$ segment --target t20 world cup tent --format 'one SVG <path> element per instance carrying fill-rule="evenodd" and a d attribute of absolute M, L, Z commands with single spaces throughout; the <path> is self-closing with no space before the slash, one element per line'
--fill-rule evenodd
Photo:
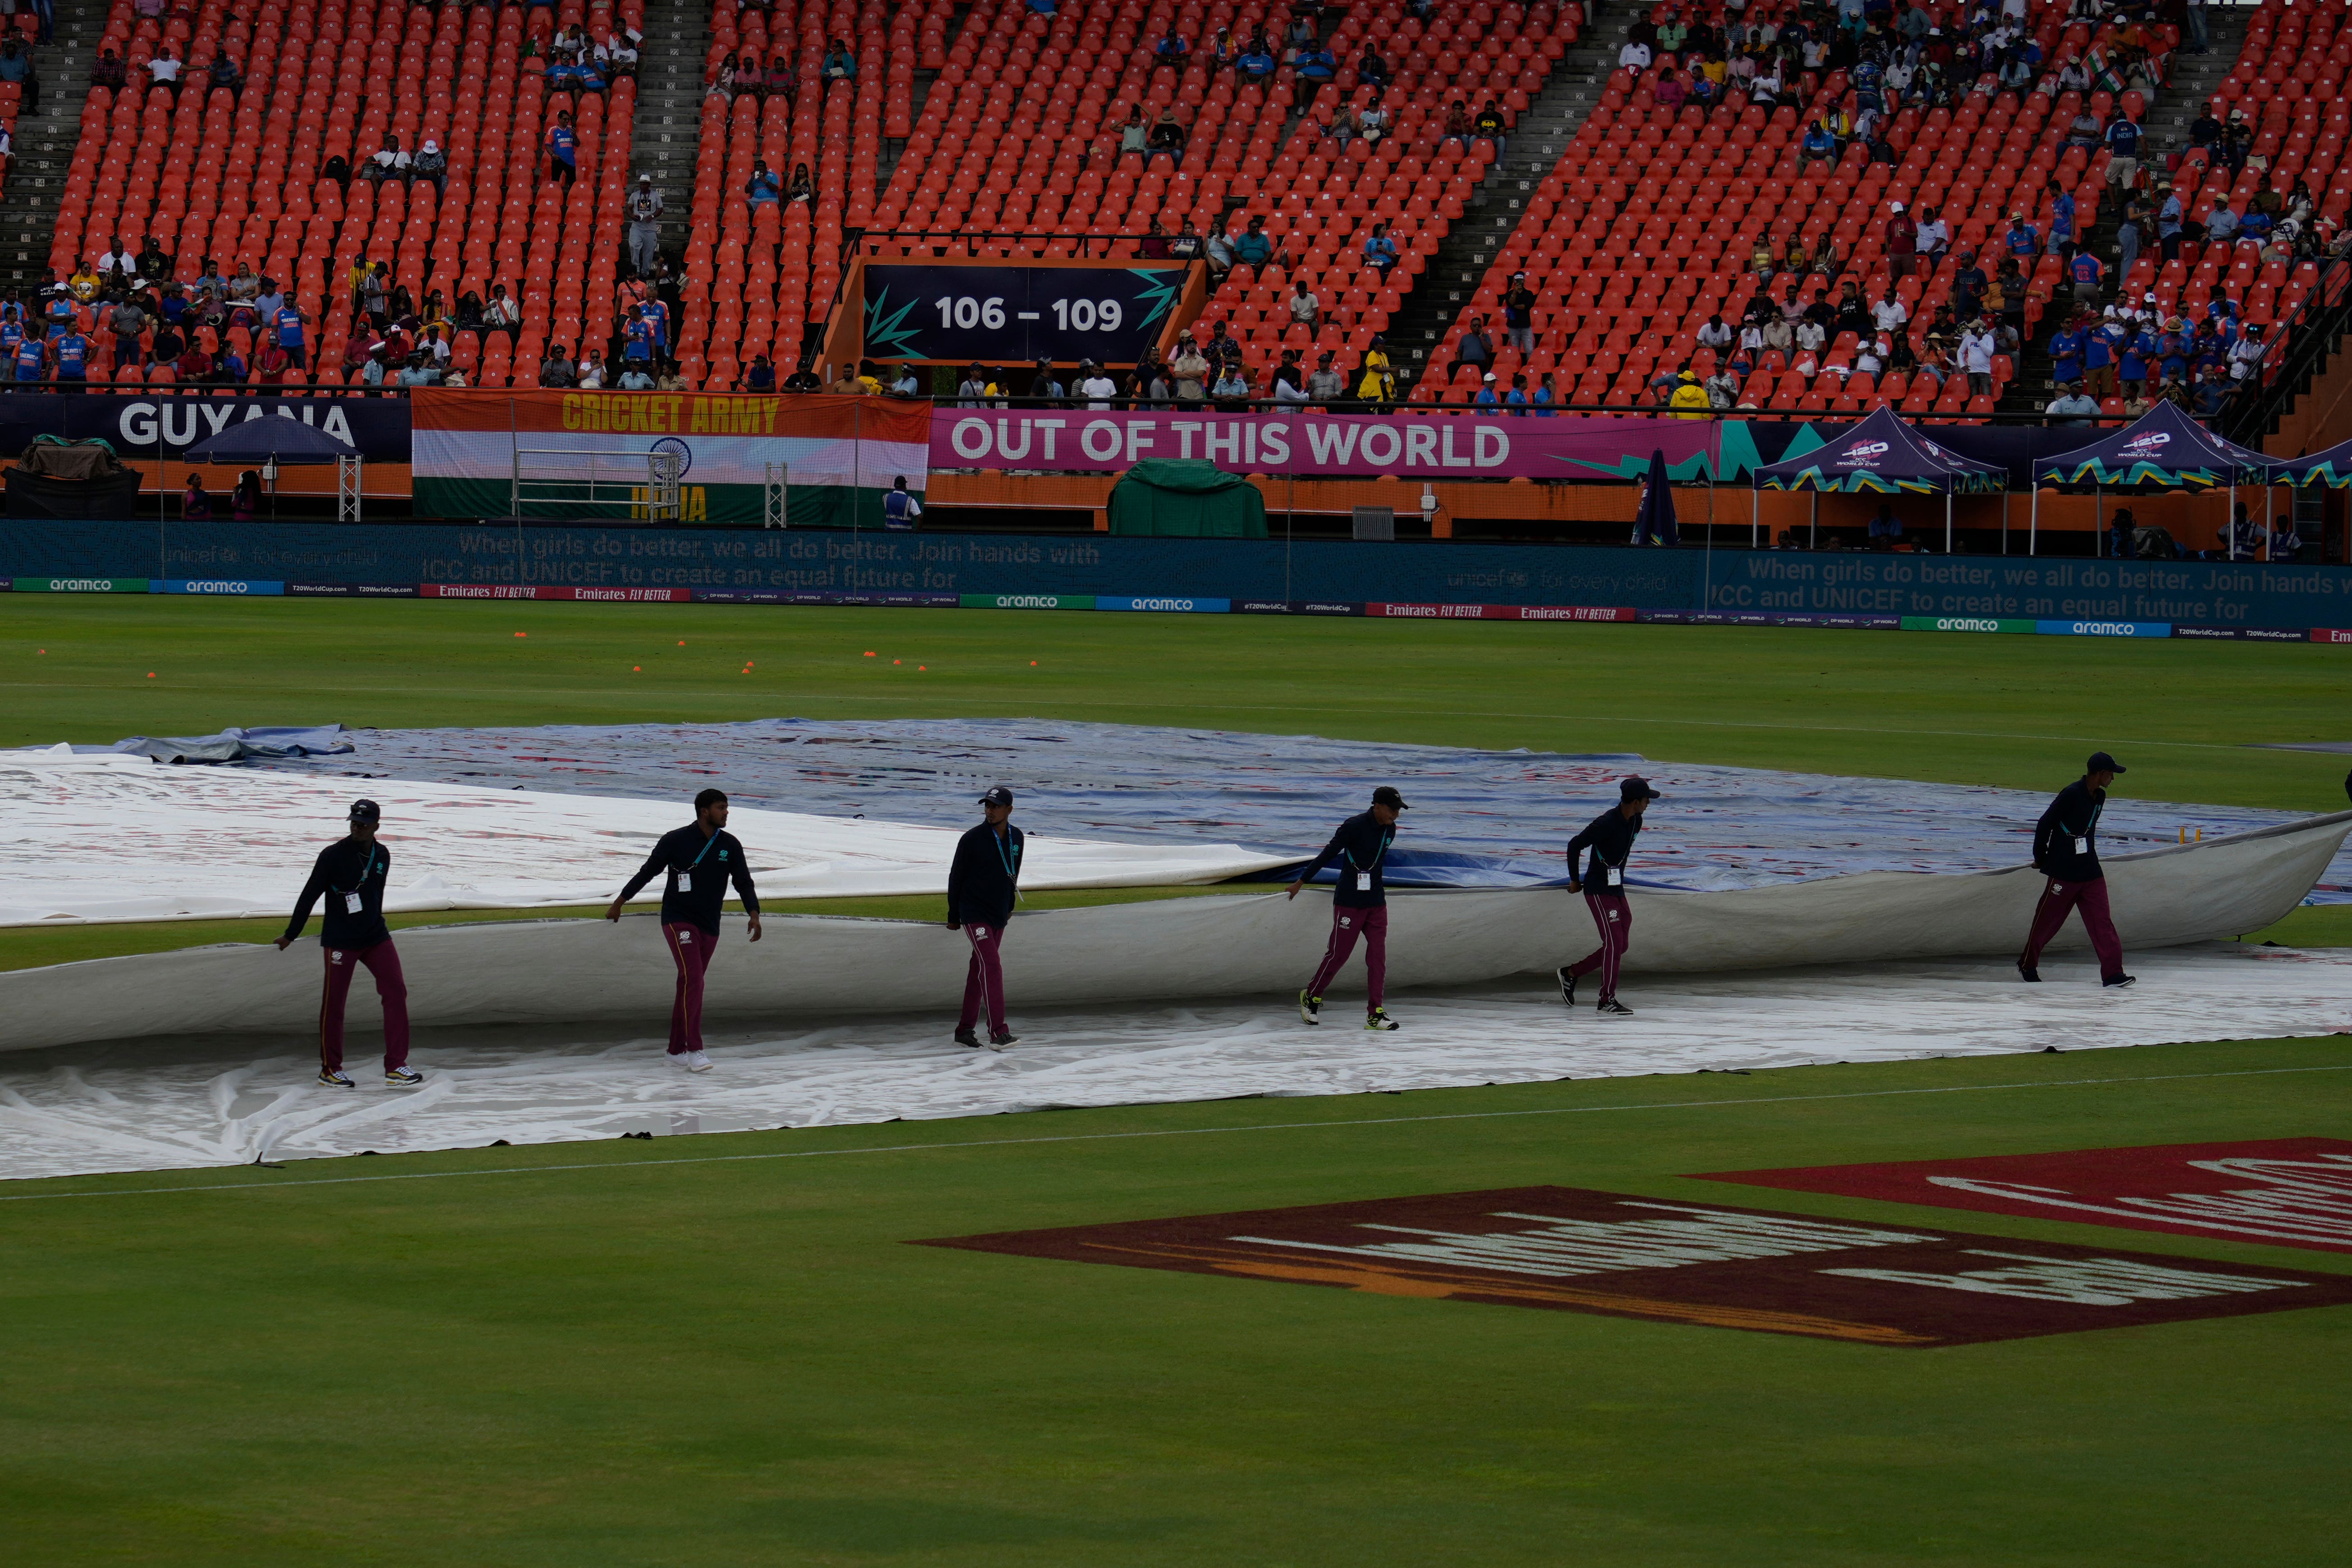
<path fill-rule="evenodd" d="M 2268 482 L 2274 462 L 2263 454 L 2231 443 L 2195 421 L 2170 403 L 2159 402 L 2134 424 L 2082 447 L 2037 460 L 2033 465 L 2034 503 L 2029 531 L 2029 554 L 2034 553 L 2038 536 L 2038 502 L 2042 487 L 2090 486 L 2102 499 L 2101 530 L 2104 533 L 2103 497 L 2105 489 L 2208 489 Z"/>
<path fill-rule="evenodd" d="M 1946 551 L 1954 546 L 1950 497 L 1957 492 L 1979 493 L 2001 490 L 2007 476 L 2000 467 L 1964 457 L 1935 443 L 1887 408 L 1881 408 L 1808 453 L 1754 469 L 1755 488 L 1792 490 L 1931 495 L 1945 497 Z M 1818 501 L 1814 503 L 1812 544 L 1817 542 Z"/>

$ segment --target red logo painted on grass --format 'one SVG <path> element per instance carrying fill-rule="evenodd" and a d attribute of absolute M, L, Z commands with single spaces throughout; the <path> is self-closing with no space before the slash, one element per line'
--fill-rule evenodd
<path fill-rule="evenodd" d="M 1919 1205 L 2328 1250 L 2352 1251 L 2352 1142 L 2321 1138 L 2090 1150 L 2051 1153 L 1711 1173 L 1706 1179 Z"/>
<path fill-rule="evenodd" d="M 935 1239 L 916 1244 L 1322 1286 L 1380 1295 L 1506 1304 L 1916 1349 L 2352 1302 L 2352 1278 L 1782 1213 L 1554 1186 L 1541 1186 Z"/>

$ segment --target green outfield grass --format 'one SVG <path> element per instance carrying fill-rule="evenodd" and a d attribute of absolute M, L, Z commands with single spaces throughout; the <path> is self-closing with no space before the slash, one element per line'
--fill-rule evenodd
<path fill-rule="evenodd" d="M 47 1563 L 790 1564 L 1639 1564 L 1642 1568 L 2314 1564 L 2338 1560 L 2352 1520 L 2346 1307 L 1922 1352 L 906 1246 L 972 1232 L 1549 1183 L 2316 1270 L 2352 1269 L 2348 1257 L 1691 1182 L 1705 1170 L 2336 1132 L 2352 1117 L 2352 1042 L 2332 1039 L 1094 1111 L 949 1122 L 301 1163 L 286 1168 L 12 1184 L 1 1198 L 0 1513 L 14 1563 Z"/>
<path fill-rule="evenodd" d="M 1119 1565 L 1596 1564 L 1610 1568 L 2296 1567 L 2337 1560 L 2351 1520 L 2345 1307 L 1923 1352 L 913 1247 L 942 1235 L 1548 1183 L 2315 1270 L 2352 1270 L 2352 1257 L 1696 1183 L 1709 1170 L 2341 1132 L 2352 1110 L 2352 1040 L 2336 1038 L 1039 1114 L 958 1121 L 395 1156 L 5 1184 L 0 1211 L 0 1559 L 13 1564 L 726 1564 Z M 2344 757 L 2248 749 L 2251 742 L 2352 737 L 2352 658 L 2321 647 L 1772 630 L 1097 615 L 0 596 L 0 745 L 204 732 L 231 724 L 484 725 L 816 717 L 1041 716 L 1551 750 L 2053 789 L 2105 746 L 2132 765 L 2118 795 L 2320 812 L 2344 806 Z M 0 967 L 276 934 L 274 920 L 0 932 Z M 2352 942 L 2352 910 L 2303 910 L 2260 940 Z M 935 919 L 929 899 L 794 902 L 790 909 Z M 405 917 L 398 924 L 545 915 L 474 910 Z"/>

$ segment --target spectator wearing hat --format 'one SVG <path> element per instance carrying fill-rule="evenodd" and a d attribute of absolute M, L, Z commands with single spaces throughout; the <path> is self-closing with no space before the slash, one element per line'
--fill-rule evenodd
<path fill-rule="evenodd" d="M 1631 913 L 1626 896 L 1626 867 L 1648 803 L 1662 796 L 1643 778 L 1636 774 L 1622 781 L 1619 804 L 1596 816 L 1568 846 L 1569 891 L 1582 893 L 1597 927 L 1601 944 L 1591 953 L 1556 972 L 1565 1005 L 1575 1006 L 1578 981 L 1598 970 L 1601 975 L 1596 1011 L 1602 1017 L 1622 1017 L 1633 1013 L 1615 997 L 1621 965 L 1630 942 Z M 1588 872 L 1583 860 L 1587 849 L 1592 856 Z"/>
<path fill-rule="evenodd" d="M 2060 395 L 2045 405 L 2045 414 L 2064 424 L 2080 425 L 2093 423 L 2100 410 L 2099 402 L 2087 395 L 2082 380 L 2073 380 L 2066 383 Z"/>
<path fill-rule="evenodd" d="M 1323 850 L 1302 868 L 1285 897 L 1294 900 L 1304 885 L 1328 867 L 1337 869 L 1331 927 L 1324 957 L 1297 1000 L 1301 1020 L 1318 1026 L 1326 991 L 1352 953 L 1360 936 L 1365 943 L 1368 988 L 1365 1029 L 1390 1032 L 1399 1027 L 1384 1011 L 1386 910 L 1383 867 L 1401 812 L 1409 808 L 1392 785 L 1375 789 L 1369 810 L 1342 821 Z"/>
<path fill-rule="evenodd" d="M 2079 911 L 2099 962 L 2103 986 L 2131 986 L 2136 978 L 2124 972 L 2122 952 L 2110 913 L 2108 895 L 2096 850 L 2096 828 L 2105 803 L 2107 786 L 2126 769 L 2103 750 L 2089 757 L 2084 776 L 2060 791 L 2035 826 L 2032 864 L 2047 879 L 2035 910 L 2027 942 L 2016 963 L 2022 980 L 2039 983 L 2038 959 L 2047 943 L 2063 926 L 2069 913 Z"/>

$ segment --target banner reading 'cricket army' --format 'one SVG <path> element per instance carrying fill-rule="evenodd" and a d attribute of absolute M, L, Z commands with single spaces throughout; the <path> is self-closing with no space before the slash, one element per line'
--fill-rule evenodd
<path fill-rule="evenodd" d="M 900 476 L 918 492 L 927 480 L 929 405 L 874 398 L 543 390 L 520 392 L 420 389 L 413 398 L 413 459 L 417 511 L 443 516 L 571 518 L 624 522 L 650 521 L 649 458 L 656 453 L 674 453 L 681 467 L 680 500 L 684 522 L 759 522 L 771 465 L 781 465 L 794 526 L 876 526 L 881 521 L 881 500 Z"/>

